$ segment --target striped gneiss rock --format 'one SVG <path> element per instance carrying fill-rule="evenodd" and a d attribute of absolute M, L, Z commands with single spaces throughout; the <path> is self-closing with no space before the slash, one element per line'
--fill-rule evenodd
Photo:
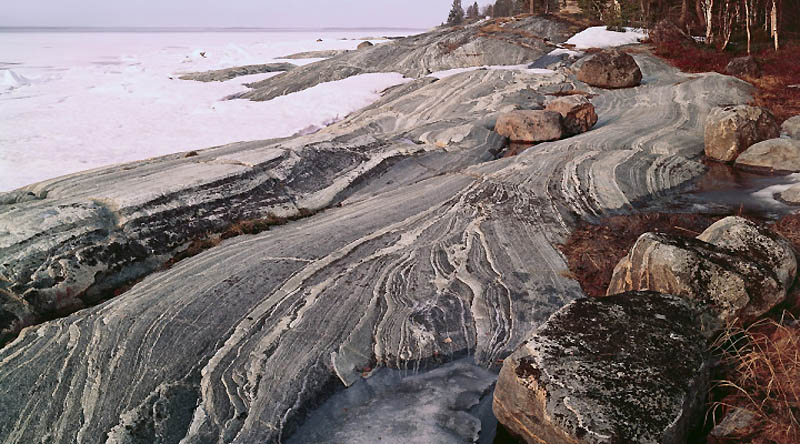
<path fill-rule="evenodd" d="M 0 350 L 0 442 L 268 442 L 284 441 L 329 393 L 358 382 L 367 367 L 419 368 L 467 355 L 483 366 L 509 355 L 555 311 L 583 294 L 556 246 L 564 241 L 577 217 L 591 218 L 608 212 L 633 211 L 635 202 L 662 198 L 705 171 L 695 159 L 702 151 L 703 120 L 712 106 L 749 101 L 745 83 L 719 74 L 684 75 L 645 54 L 635 56 L 648 81 L 642 88 L 596 92 L 593 102 L 600 119 L 592 131 L 541 145 L 514 158 L 493 160 L 506 141 L 492 130 L 498 114 L 542 104 L 542 94 L 571 88 L 575 80 L 567 69 L 545 77 L 522 71 L 471 71 L 439 80 L 421 79 L 387 90 L 378 102 L 317 133 L 287 139 L 241 143 L 199 151 L 197 156 L 173 155 L 56 178 L 0 196 L 0 320 L 9 335 L 48 316 L 86 309 L 27 329 Z M 298 67 L 253 91 L 255 98 L 264 99 L 348 74 L 351 57 L 383 60 L 377 71 L 424 72 L 429 37 L 414 37 L 345 54 L 312 68 Z M 305 217 L 259 234 L 233 238 L 160 272 L 153 272 L 198 237 L 221 233 L 238 220 Z M 510 24 L 532 33 L 563 26 L 533 19 Z M 99 306 L 119 285 L 144 276 L 143 281 Z M 502 63 L 521 63 L 534 53 L 529 51 Z M 429 427 L 446 433 L 448 418 L 436 417 L 442 427 Z"/>

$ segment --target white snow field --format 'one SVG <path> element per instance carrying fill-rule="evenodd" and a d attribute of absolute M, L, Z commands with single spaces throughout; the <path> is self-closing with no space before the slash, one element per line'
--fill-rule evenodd
<path fill-rule="evenodd" d="M 277 58 L 297 52 L 334 49 L 355 49 L 362 37 L 370 35 L 409 35 L 420 30 L 348 31 L 313 32 L 0 32 L 0 191 L 6 191 L 49 178 L 106 165 L 235 142 L 282 137 L 323 127 L 377 100 L 384 89 L 409 80 L 396 73 L 367 74 L 324 84 L 266 102 L 220 99 L 246 89 L 242 84 L 267 78 L 278 73 L 250 75 L 223 82 L 202 82 L 179 80 L 176 74 L 279 61 L 302 64 L 319 59 L 281 60 Z"/>
<path fill-rule="evenodd" d="M 578 33 L 563 43 L 570 45 L 574 45 L 575 49 L 602 48 L 619 46 L 637 43 L 646 38 L 646 33 L 643 29 L 629 28 L 625 28 L 625 32 L 610 31 L 606 29 L 606 26 L 594 26 L 586 29 Z"/>

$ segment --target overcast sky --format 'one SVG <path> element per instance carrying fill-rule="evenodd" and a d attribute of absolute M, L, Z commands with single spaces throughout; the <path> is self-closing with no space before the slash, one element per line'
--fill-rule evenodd
<path fill-rule="evenodd" d="M 0 15 L 0 26 L 148 26 L 279 27 L 403 27 L 427 28 L 437 25 L 445 20 L 453 0 L 134 0 L 6 0 Z"/>

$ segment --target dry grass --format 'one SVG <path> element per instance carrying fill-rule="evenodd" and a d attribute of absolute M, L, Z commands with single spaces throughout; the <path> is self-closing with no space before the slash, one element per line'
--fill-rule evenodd
<path fill-rule="evenodd" d="M 784 310 L 778 319 L 767 318 L 746 327 L 730 327 L 717 341 L 714 348 L 720 359 L 726 378 L 716 381 L 715 391 L 726 394 L 721 401 L 713 403 L 709 411 L 709 417 L 717 422 L 724 413 L 732 407 L 744 408 L 754 414 L 756 418 L 750 426 L 738 431 L 735 436 L 712 441 L 720 444 L 738 442 L 787 444 L 800 442 L 800 325 L 794 315 Z"/>

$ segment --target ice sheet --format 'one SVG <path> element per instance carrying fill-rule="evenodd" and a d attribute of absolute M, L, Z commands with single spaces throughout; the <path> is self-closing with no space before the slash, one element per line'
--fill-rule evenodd
<path fill-rule="evenodd" d="M 364 75 L 325 84 L 267 102 L 221 101 L 224 97 L 246 90 L 242 83 L 257 81 L 276 74 L 262 74 L 209 83 L 178 80 L 179 73 L 211 70 L 251 64 L 269 63 L 286 54 L 311 50 L 356 49 L 363 31 L 322 32 L 84 33 L 0 33 L 0 53 L 7 69 L 0 69 L 0 191 L 7 191 L 34 182 L 95 167 L 234 142 L 289 136 L 302 130 L 317 129 L 375 101 L 383 89 L 408 80 L 395 73 Z"/>

